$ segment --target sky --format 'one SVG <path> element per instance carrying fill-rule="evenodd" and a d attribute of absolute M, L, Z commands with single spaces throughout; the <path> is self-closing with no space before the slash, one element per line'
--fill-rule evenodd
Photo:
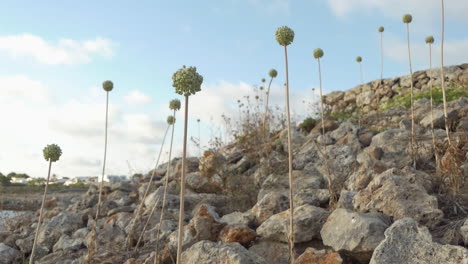
<path fill-rule="evenodd" d="M 260 78 L 268 78 L 268 71 L 273 68 L 278 69 L 278 77 L 273 82 L 271 96 L 273 104 L 284 108 L 284 49 L 275 41 L 275 30 L 285 24 L 295 31 L 295 41 L 288 47 L 291 102 L 294 120 L 299 121 L 308 114 L 302 101 L 317 98 L 311 90 L 318 87 L 318 66 L 312 55 L 315 48 L 323 48 L 325 55 L 321 61 L 324 93 L 349 89 L 360 84 L 359 67 L 354 58 L 361 55 L 365 82 L 380 78 L 380 36 L 376 29 L 384 25 L 384 77 L 393 77 L 409 74 L 406 46 L 406 28 L 401 20 L 402 14 L 411 13 L 414 19 L 410 26 L 413 64 L 415 71 L 428 68 L 428 49 L 423 39 L 430 34 L 435 37 L 434 62 L 439 65 L 441 23 L 440 0 L 270 0 L 131 1 L 117 0 L 48 1 L 4 0 L 0 12 L 0 168 L 1 173 L 22 172 L 35 177 L 46 177 L 48 165 L 42 155 L 42 149 L 48 144 L 56 143 L 64 150 L 61 159 L 53 165 L 53 172 L 60 176 L 84 176 L 99 175 L 102 169 L 106 93 L 100 87 L 104 80 L 114 81 L 114 90 L 110 93 L 107 174 L 124 174 L 147 171 L 153 167 L 166 127 L 166 118 L 170 113 L 168 102 L 177 97 L 172 86 L 172 74 L 183 65 L 195 66 L 204 79 L 202 91 L 190 97 L 189 114 L 189 136 L 199 137 L 196 119 L 200 119 L 202 145 L 206 146 L 210 137 L 223 134 L 221 114 L 236 118 L 238 109 L 235 102 L 246 95 L 252 95 L 255 86 L 261 85 Z M 446 64 L 468 63 L 468 0 L 446 0 Z M 182 147 L 182 122 L 176 124 L 174 155 L 180 155 Z M 189 144 L 189 155 L 195 155 L 199 153 L 193 144 Z M 163 150 L 163 160 L 168 150 L 166 146 Z M 182 108 L 178 115 L 182 121 Z"/>

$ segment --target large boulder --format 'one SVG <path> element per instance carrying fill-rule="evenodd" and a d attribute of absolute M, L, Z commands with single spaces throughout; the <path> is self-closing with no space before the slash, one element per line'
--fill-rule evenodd
<path fill-rule="evenodd" d="M 269 264 L 279 264 L 288 263 L 289 257 L 289 249 L 288 244 L 280 242 L 262 239 L 258 241 L 253 245 L 248 250 L 257 254 L 267 260 Z"/>
<path fill-rule="evenodd" d="M 355 212 L 345 209 L 336 209 L 328 218 L 321 231 L 321 236 L 324 244 L 331 247 L 336 251 L 339 251 L 356 259 L 359 261 L 364 263 L 370 259 L 373 251 L 384 238 L 384 231 L 388 228 L 388 224 L 383 221 L 382 218 L 375 214 L 367 214 Z"/>
<path fill-rule="evenodd" d="M 434 110 L 431 118 L 431 115 L 430 110 L 427 114 L 420 122 L 421 125 L 425 127 L 431 127 L 431 121 L 433 116 L 434 122 L 434 128 L 446 129 L 445 128 L 445 118 L 443 109 L 437 109 L 439 110 Z M 448 111 L 447 115 L 448 115 L 449 124 L 451 124 L 455 122 L 458 117 L 458 111 L 455 109 L 451 109 L 453 110 Z"/>
<path fill-rule="evenodd" d="M 343 99 L 345 94 L 343 91 L 335 91 L 323 96 L 324 102 L 325 104 L 329 105 L 333 105 L 337 103 Z"/>
<path fill-rule="evenodd" d="M 329 212 L 321 208 L 309 205 L 303 205 L 294 209 L 294 231 L 295 243 L 298 243 L 310 241 L 314 239 L 320 239 L 320 231 L 328 216 L 329 216 Z M 275 241 L 288 242 L 289 226 L 289 219 L 290 209 L 272 216 L 261 225 L 258 227 L 257 232 L 262 238 L 273 240 Z"/>
<path fill-rule="evenodd" d="M 38 236 L 38 243 L 46 247 L 50 250 L 53 246 L 60 238 L 63 234 L 70 235 L 75 231 L 80 228 L 84 226 L 84 225 L 81 219 L 78 215 L 65 211 L 64 211 L 53 217 L 48 221 L 44 223 L 40 229 Z"/>
<path fill-rule="evenodd" d="M 193 172 L 188 174 L 186 179 L 186 183 L 188 187 L 196 192 L 201 193 L 221 193 L 224 185 L 223 180 L 218 174 L 206 174 L 198 172 Z"/>
<path fill-rule="evenodd" d="M 370 264 L 398 264 L 402 263 L 409 264 L 468 264 L 468 250 L 462 247 L 449 245 L 441 245 L 432 241 L 431 235 L 426 227 L 422 226 L 418 226 L 417 222 L 410 218 L 405 218 L 395 222 L 392 226 L 385 231 L 385 238 L 375 250 L 371 258 Z"/>
<path fill-rule="evenodd" d="M 431 228 L 440 223 L 443 217 L 443 213 L 438 207 L 437 198 L 428 194 L 422 184 L 419 183 L 418 174 L 403 173 L 396 169 L 390 169 L 375 177 L 368 185 L 367 187 L 356 194 L 353 201 L 354 207 L 360 211 L 366 212 L 371 211 L 380 211 L 387 215 L 392 216 L 397 219 L 408 217 L 412 217 L 420 223 L 425 225 Z"/>
<path fill-rule="evenodd" d="M 7 244 L 1 243 L 0 244 L 0 264 L 7 264 L 14 263 L 20 259 L 22 255 L 20 251 L 6 245 Z"/>
<path fill-rule="evenodd" d="M 260 200 L 257 203 L 251 210 L 252 213 L 255 217 L 254 223 L 257 227 L 260 225 L 273 215 L 281 212 L 289 208 L 289 200 L 288 196 L 282 193 L 276 192 L 269 192 Z"/>
<path fill-rule="evenodd" d="M 197 264 L 201 263 L 224 264 L 266 264 L 266 261 L 255 253 L 249 251 L 237 243 L 226 243 L 220 244 L 210 241 L 203 240 L 197 243 L 185 251 L 183 252 L 181 262 L 185 264 Z"/>

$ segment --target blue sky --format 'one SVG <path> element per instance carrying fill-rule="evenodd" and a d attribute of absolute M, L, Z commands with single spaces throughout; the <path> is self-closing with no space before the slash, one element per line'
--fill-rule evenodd
<path fill-rule="evenodd" d="M 197 133 L 195 118 L 202 118 L 202 139 L 207 140 L 210 135 L 210 127 L 220 124 L 219 116 L 223 113 L 231 115 L 237 112 L 233 102 L 252 91 L 251 85 L 258 85 L 269 69 L 276 68 L 279 74 L 272 91 L 273 103 L 283 106 L 284 60 L 282 47 L 275 41 L 274 34 L 277 27 L 287 25 L 295 31 L 296 36 L 293 44 L 288 47 L 290 67 L 290 87 L 296 120 L 305 116 L 301 100 L 311 97 L 311 87 L 318 87 L 317 65 L 312 56 L 313 49 L 320 47 L 326 52 L 322 61 L 324 91 L 349 89 L 359 84 L 359 69 L 354 57 L 362 55 L 365 81 L 371 81 L 380 77 L 379 36 L 376 28 L 385 25 L 385 77 L 392 77 L 408 73 L 404 26 L 400 17 L 406 13 L 414 14 L 411 26 L 414 64 L 416 69 L 427 68 L 427 48 L 424 44 L 424 38 L 432 33 L 436 40 L 436 59 L 440 30 L 439 0 L 380 0 L 230 0 L 172 1 L 63 1 L 5 1 L 0 16 L 0 101 L 4 127 L 9 127 L 0 138 L 0 172 L 25 172 L 42 177 L 47 166 L 40 155 L 44 145 L 55 142 L 61 145 L 64 151 L 63 159 L 56 165 L 59 176 L 98 175 L 102 157 L 103 110 L 105 95 L 100 86 L 103 80 L 112 79 L 116 85 L 111 94 L 111 112 L 109 173 L 127 173 L 127 159 L 137 171 L 144 171 L 150 168 L 156 154 L 168 114 L 167 102 L 174 97 L 171 78 L 173 72 L 183 65 L 195 65 L 204 77 L 203 92 L 194 96 L 190 105 L 191 121 L 190 132 Z M 447 11 L 446 50 L 447 64 L 468 63 L 468 20 L 465 15 L 468 11 L 468 2 L 464 0 L 447 0 L 446 5 Z M 180 152 L 181 133 L 176 132 L 176 155 Z"/>

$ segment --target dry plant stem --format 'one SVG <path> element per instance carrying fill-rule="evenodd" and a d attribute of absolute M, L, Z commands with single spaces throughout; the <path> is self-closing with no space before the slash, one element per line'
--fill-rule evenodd
<path fill-rule="evenodd" d="M 100 209 L 102 201 L 102 193 L 104 178 L 106 162 L 107 148 L 107 140 L 108 120 L 108 106 L 109 96 L 109 92 L 106 92 L 106 106 L 105 125 L 105 137 L 104 152 L 103 165 L 101 179 L 99 191 L 98 202 L 95 219 L 97 221 L 100 211 Z"/>
<path fill-rule="evenodd" d="M 42 223 L 43 213 L 44 206 L 47 194 L 47 192 L 50 176 L 52 161 L 49 161 L 49 165 L 47 181 L 45 186 L 44 193 L 42 199 L 42 203 L 41 205 L 39 217 L 36 229 L 35 237 L 34 240 L 31 254 L 29 262 L 29 264 L 33 264 L 34 262 L 35 253 L 36 249 L 38 236 L 41 224 Z"/>
<path fill-rule="evenodd" d="M 288 126 L 288 153 L 289 181 L 290 213 L 290 222 L 289 239 L 290 261 L 291 264 L 294 264 L 295 260 L 294 249 L 294 209 L 293 188 L 292 165 L 292 155 L 291 132 L 290 110 L 289 101 L 289 88 L 288 69 L 288 65 L 287 46 L 284 46 L 285 59 L 286 73 L 286 107 Z"/>
<path fill-rule="evenodd" d="M 318 58 L 318 67 L 319 75 L 320 93 L 320 100 L 321 116 L 321 120 L 322 134 L 325 135 L 324 120 L 324 112 L 323 103 L 322 86 L 321 69 L 320 58 Z"/>
<path fill-rule="evenodd" d="M 407 41 L 408 55 L 409 61 L 410 79 L 411 83 L 410 87 L 411 103 L 411 154 L 413 161 L 413 167 L 416 167 L 416 158 L 415 143 L 416 145 L 415 138 L 415 128 L 414 101 L 413 80 L 413 75 L 411 59 L 410 41 L 409 24 L 408 22 L 407 25 Z"/>
<path fill-rule="evenodd" d="M 154 264 L 157 264 L 159 260 L 158 258 L 159 244 L 159 240 L 161 228 L 161 226 L 164 216 L 166 202 L 167 196 L 167 188 L 171 171 L 171 161 L 172 149 L 174 134 L 174 130 L 175 122 L 172 126 L 171 139 L 169 151 L 168 161 L 164 186 L 164 191 L 162 205 L 160 218 L 159 223 L 159 225 L 157 229 L 156 240 L 155 255 Z M 173 115 L 175 119 L 175 109 Z"/>
<path fill-rule="evenodd" d="M 188 102 L 189 98 L 186 94 L 185 99 L 185 105 L 184 128 L 183 150 L 182 157 L 182 169 L 181 176 L 180 205 L 179 219 L 178 234 L 177 260 L 177 264 L 181 264 L 181 256 L 183 243 L 182 238 L 183 240 L 184 209 L 185 187 L 186 159 L 187 137 L 188 115 Z"/>
<path fill-rule="evenodd" d="M 159 164 L 160 159 L 165 141 L 170 125 L 168 125 L 164 134 L 162 142 L 153 171 L 143 196 L 137 209 L 136 214 L 132 220 L 130 230 L 127 236 L 125 244 L 127 247 L 131 247 L 130 242 L 133 236 L 135 226 L 138 221 L 144 205 L 144 202 L 149 192 L 152 182 L 153 182 L 156 170 Z"/>
<path fill-rule="evenodd" d="M 444 43 L 445 23 L 445 17 L 444 0 L 441 0 L 442 22 L 441 44 L 441 82 L 443 98 L 444 113 L 445 125 L 446 132 L 449 145 L 451 146 L 452 144 L 450 137 L 450 133 L 448 120 L 447 107 L 446 97 L 445 86 L 444 62 Z"/>
<path fill-rule="evenodd" d="M 268 86 L 267 93 L 265 109 L 264 120 L 263 124 L 265 132 L 265 139 L 268 140 L 269 136 L 269 108 L 268 110 L 269 102 L 269 98 L 270 90 L 273 79 L 274 78 L 271 78 Z"/>
<path fill-rule="evenodd" d="M 137 251 L 140 244 L 142 238 L 152 217 L 154 213 L 155 210 L 159 204 L 160 197 L 158 197 L 153 205 L 147 220 L 143 228 L 137 241 L 136 245 L 134 249 L 134 251 Z"/>
<path fill-rule="evenodd" d="M 318 151 L 324 162 L 327 174 L 328 188 L 330 196 L 330 205 L 332 208 L 337 200 L 337 198 L 333 189 L 332 190 L 333 182 L 331 177 L 332 173 L 332 172 L 329 166 L 328 161 L 328 157 L 323 153 L 321 149 L 315 141 L 313 141 L 315 146 Z M 321 146 L 325 148 L 324 144 L 322 142 Z"/>
<path fill-rule="evenodd" d="M 432 139 L 433 149 L 435 156 L 436 164 L 436 168 L 440 167 L 439 166 L 439 159 L 436 147 L 436 143 L 434 131 L 434 126 L 433 107 L 433 86 L 431 81 L 430 86 L 430 102 L 431 122 L 431 129 Z M 429 43 L 429 59 L 430 64 L 429 73 L 432 74 L 432 44 Z"/>
<path fill-rule="evenodd" d="M 381 49 L 381 83 L 383 82 L 383 78 L 384 64 L 384 59 L 383 42 L 383 32 L 381 32 L 381 39 L 380 43 Z"/>

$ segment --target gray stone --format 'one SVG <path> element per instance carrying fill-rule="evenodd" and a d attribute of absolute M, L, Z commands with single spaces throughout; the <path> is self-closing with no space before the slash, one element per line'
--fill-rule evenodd
<path fill-rule="evenodd" d="M 269 264 L 281 264 L 288 263 L 289 257 L 289 248 L 287 243 L 278 242 L 274 241 L 266 240 L 260 240 L 248 249 L 250 251 L 255 253 L 267 260 Z"/>
<path fill-rule="evenodd" d="M 315 238 L 320 238 L 320 230 L 329 215 L 329 212 L 321 208 L 309 205 L 303 205 L 294 209 L 294 229 L 295 243 L 298 243 L 310 241 Z M 288 242 L 289 226 L 289 208 L 288 210 L 272 216 L 257 228 L 257 234 L 263 238 L 275 241 Z"/>
<path fill-rule="evenodd" d="M 392 226 L 385 231 L 385 238 L 374 251 L 370 264 L 399 264 L 403 263 L 408 264 L 468 264 L 468 250 L 462 247 L 449 245 L 441 245 L 433 242 L 431 235 L 426 227 L 419 227 L 416 221 L 410 218 L 405 218 L 395 222 Z"/>
<path fill-rule="evenodd" d="M 21 252 L 11 247 L 10 247 L 3 243 L 0 243 L 0 263 L 3 264 L 8 264 L 13 263 L 17 261 L 22 257 Z"/>
<path fill-rule="evenodd" d="M 384 232 L 388 227 L 388 225 L 382 221 L 382 219 L 374 215 L 355 212 L 345 209 L 336 209 L 328 218 L 320 233 L 324 244 L 331 247 L 336 251 L 341 251 L 355 258 L 362 262 L 366 262 L 370 260 L 373 251 L 384 238 Z"/>
<path fill-rule="evenodd" d="M 237 243 L 226 243 L 220 244 L 205 240 L 197 243 L 185 251 L 183 252 L 181 262 L 185 264 L 198 264 L 202 263 L 225 264 L 266 264 L 266 261 L 255 253 L 249 251 Z"/>
<path fill-rule="evenodd" d="M 61 250 L 67 251 L 70 250 L 75 251 L 83 247 L 84 245 L 84 239 L 82 238 L 71 238 L 71 237 L 67 235 L 63 235 L 55 245 L 54 244 L 53 251 L 55 252 Z"/>

